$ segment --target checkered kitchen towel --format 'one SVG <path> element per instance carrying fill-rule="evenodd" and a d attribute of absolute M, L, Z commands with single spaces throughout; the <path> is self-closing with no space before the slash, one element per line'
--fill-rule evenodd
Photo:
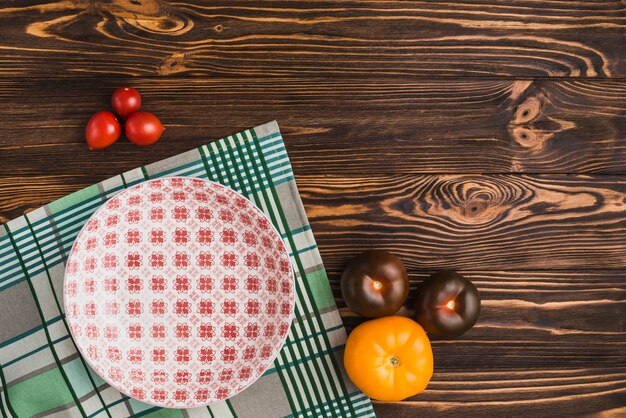
<path fill-rule="evenodd" d="M 355 388 L 346 375 L 341 363 L 346 334 L 337 310 L 319 253 L 294 181 L 293 173 L 277 124 L 272 122 L 156 163 L 130 171 L 62 198 L 0 227 L 0 376 L 1 380 L 0 409 L 2 416 L 109 417 L 145 416 L 164 417 L 230 417 L 319 416 L 336 417 L 374 416 L 370 400 Z M 79 355 L 70 335 L 63 313 L 62 288 L 65 261 L 75 238 L 85 221 L 106 200 L 125 188 L 145 180 L 164 176 L 189 176 L 205 178 L 224 184 L 240 192 L 261 208 L 281 232 L 289 250 L 296 275 L 297 293 L 296 316 L 285 344 L 274 364 L 255 384 L 233 398 L 210 407 L 185 410 L 159 409 L 131 399 L 112 388 L 96 375 Z"/>

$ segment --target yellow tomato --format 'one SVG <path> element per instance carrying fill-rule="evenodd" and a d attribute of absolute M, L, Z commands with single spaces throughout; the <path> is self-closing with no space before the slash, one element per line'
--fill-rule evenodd
<path fill-rule="evenodd" d="M 425 389 L 433 375 L 433 356 L 430 342 L 423 328 L 416 322 L 406 317 L 394 316 L 389 316 L 365 322 L 355 328 L 349 336 L 346 344 L 344 356 L 344 365 L 349 377 L 358 388 L 371 398 L 383 401 L 399 401 L 419 393 Z"/>

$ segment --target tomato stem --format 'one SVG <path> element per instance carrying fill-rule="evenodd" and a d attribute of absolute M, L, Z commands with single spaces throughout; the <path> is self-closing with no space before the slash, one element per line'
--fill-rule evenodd
<path fill-rule="evenodd" d="M 394 355 L 392 355 L 388 360 L 389 364 L 394 368 L 399 367 L 401 364 L 400 358 Z"/>

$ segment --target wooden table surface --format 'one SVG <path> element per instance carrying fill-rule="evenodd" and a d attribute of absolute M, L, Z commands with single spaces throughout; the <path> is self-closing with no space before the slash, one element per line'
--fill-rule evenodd
<path fill-rule="evenodd" d="M 622 1 L 369 1 L 225 0 L 172 2 L 157 0 L 13 0 L 0 4 L 0 221 L 5 221 L 76 190 L 137 166 L 164 158 L 246 128 L 276 119 L 281 126 L 300 190 L 340 307 L 338 279 L 346 260 L 364 248 L 388 249 L 400 255 L 408 266 L 413 289 L 435 269 L 457 268 L 473 280 L 483 296 L 483 313 L 476 327 L 458 340 L 433 342 L 437 370 L 426 392 L 400 403 L 375 403 L 378 416 L 515 417 L 626 416 L 626 3 Z M 143 93 L 144 108 L 157 114 L 168 128 L 162 140 L 151 148 L 138 148 L 123 140 L 103 152 L 89 152 L 83 141 L 83 129 L 91 113 L 107 107 L 113 88 L 132 84 Z M 341 312 L 349 329 L 360 321 L 344 308 Z"/>

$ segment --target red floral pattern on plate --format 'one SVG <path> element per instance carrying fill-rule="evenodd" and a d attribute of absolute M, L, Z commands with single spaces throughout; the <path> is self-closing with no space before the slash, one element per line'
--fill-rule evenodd
<path fill-rule="evenodd" d="M 93 369 L 115 388 L 132 397 L 158 406 L 184 408 L 207 405 L 235 395 L 250 385 L 271 366 L 288 333 L 294 309 L 293 276 L 287 251 L 279 234 L 256 206 L 231 189 L 209 181 L 176 177 L 148 181 L 128 189 L 111 199 L 91 217 L 79 234 L 68 261 L 65 275 L 64 300 L 70 330 L 81 352 Z"/>

